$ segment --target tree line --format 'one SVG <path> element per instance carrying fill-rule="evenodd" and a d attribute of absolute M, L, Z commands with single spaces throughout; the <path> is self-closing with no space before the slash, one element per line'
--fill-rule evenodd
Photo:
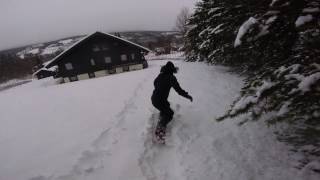
<path fill-rule="evenodd" d="M 0 54 L 0 83 L 2 83 L 12 79 L 18 79 L 23 78 L 27 76 L 30 76 L 33 72 L 33 67 L 38 64 L 40 63 L 40 61 L 38 57 L 28 57 L 24 59 L 21 59 L 15 55 L 9 54 Z"/>
<path fill-rule="evenodd" d="M 186 24 L 188 30 L 185 34 L 185 42 L 184 49 L 188 61 L 205 61 L 212 64 L 218 64 L 228 66 L 245 77 L 245 84 L 241 91 L 241 97 L 234 102 L 224 116 L 217 119 L 219 121 L 229 118 L 236 118 L 245 112 L 248 118 L 238 124 L 253 120 L 263 119 L 269 124 L 285 124 L 278 134 L 279 140 L 290 144 L 297 151 L 302 152 L 307 156 L 302 163 L 302 167 L 313 159 L 320 157 L 320 69 L 320 0 L 202 0 L 196 4 L 195 10 Z"/>

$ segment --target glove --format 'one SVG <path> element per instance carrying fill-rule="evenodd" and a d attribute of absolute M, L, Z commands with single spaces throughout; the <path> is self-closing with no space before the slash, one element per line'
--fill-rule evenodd
<path fill-rule="evenodd" d="M 193 100 L 192 95 L 191 97 L 189 94 L 187 98 L 192 102 Z"/>

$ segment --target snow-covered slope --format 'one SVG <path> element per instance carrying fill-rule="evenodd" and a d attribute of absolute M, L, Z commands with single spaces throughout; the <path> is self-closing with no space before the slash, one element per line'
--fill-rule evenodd
<path fill-rule="evenodd" d="M 153 60 L 181 60 L 185 59 L 184 57 L 184 53 L 182 52 L 172 52 L 171 54 L 167 54 L 157 55 L 155 53 L 151 52 L 149 53 L 145 56 L 146 59 L 150 61 Z"/>
<path fill-rule="evenodd" d="M 240 127 L 233 121 L 215 122 L 215 117 L 223 114 L 238 92 L 242 84 L 241 79 L 231 74 L 224 67 L 210 66 L 199 63 L 188 63 L 181 61 L 173 61 L 180 69 L 177 77 L 182 87 L 189 91 L 194 98 L 193 104 L 172 92 L 169 98 L 171 105 L 175 112 L 174 120 L 169 127 L 168 143 L 164 146 L 152 144 L 150 130 L 159 113 L 151 105 L 150 98 L 153 88 L 153 81 L 162 66 L 167 61 L 151 61 L 148 69 L 70 83 L 56 85 L 53 79 L 38 80 L 0 93 L 0 180 L 103 180 L 107 179 L 114 180 L 178 180 L 190 179 L 209 180 L 240 180 L 257 179 L 261 180 L 278 179 L 316 179 L 307 169 L 300 172 L 293 168 L 291 157 L 283 145 L 276 142 L 274 137 L 265 126 L 258 123 L 248 124 Z"/>

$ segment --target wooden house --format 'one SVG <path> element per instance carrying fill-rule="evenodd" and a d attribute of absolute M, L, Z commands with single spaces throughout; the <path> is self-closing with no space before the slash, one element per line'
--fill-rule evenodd
<path fill-rule="evenodd" d="M 104 76 L 111 74 L 143 69 L 149 67 L 144 57 L 145 53 L 149 52 L 149 49 L 129 41 L 113 35 L 99 32 L 96 32 L 82 39 L 63 52 L 45 65 L 45 68 L 49 69 L 53 67 L 57 67 L 55 78 L 63 78 L 63 82 L 68 82 L 97 77 Z"/>

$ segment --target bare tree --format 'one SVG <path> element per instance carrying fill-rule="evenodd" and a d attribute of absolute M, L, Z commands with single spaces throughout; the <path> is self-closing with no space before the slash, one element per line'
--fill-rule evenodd
<path fill-rule="evenodd" d="M 180 11 L 180 12 L 177 17 L 176 22 L 175 28 L 174 29 L 181 33 L 183 36 L 187 31 L 187 22 L 190 16 L 190 12 L 188 8 L 187 7 L 183 7 Z"/>

